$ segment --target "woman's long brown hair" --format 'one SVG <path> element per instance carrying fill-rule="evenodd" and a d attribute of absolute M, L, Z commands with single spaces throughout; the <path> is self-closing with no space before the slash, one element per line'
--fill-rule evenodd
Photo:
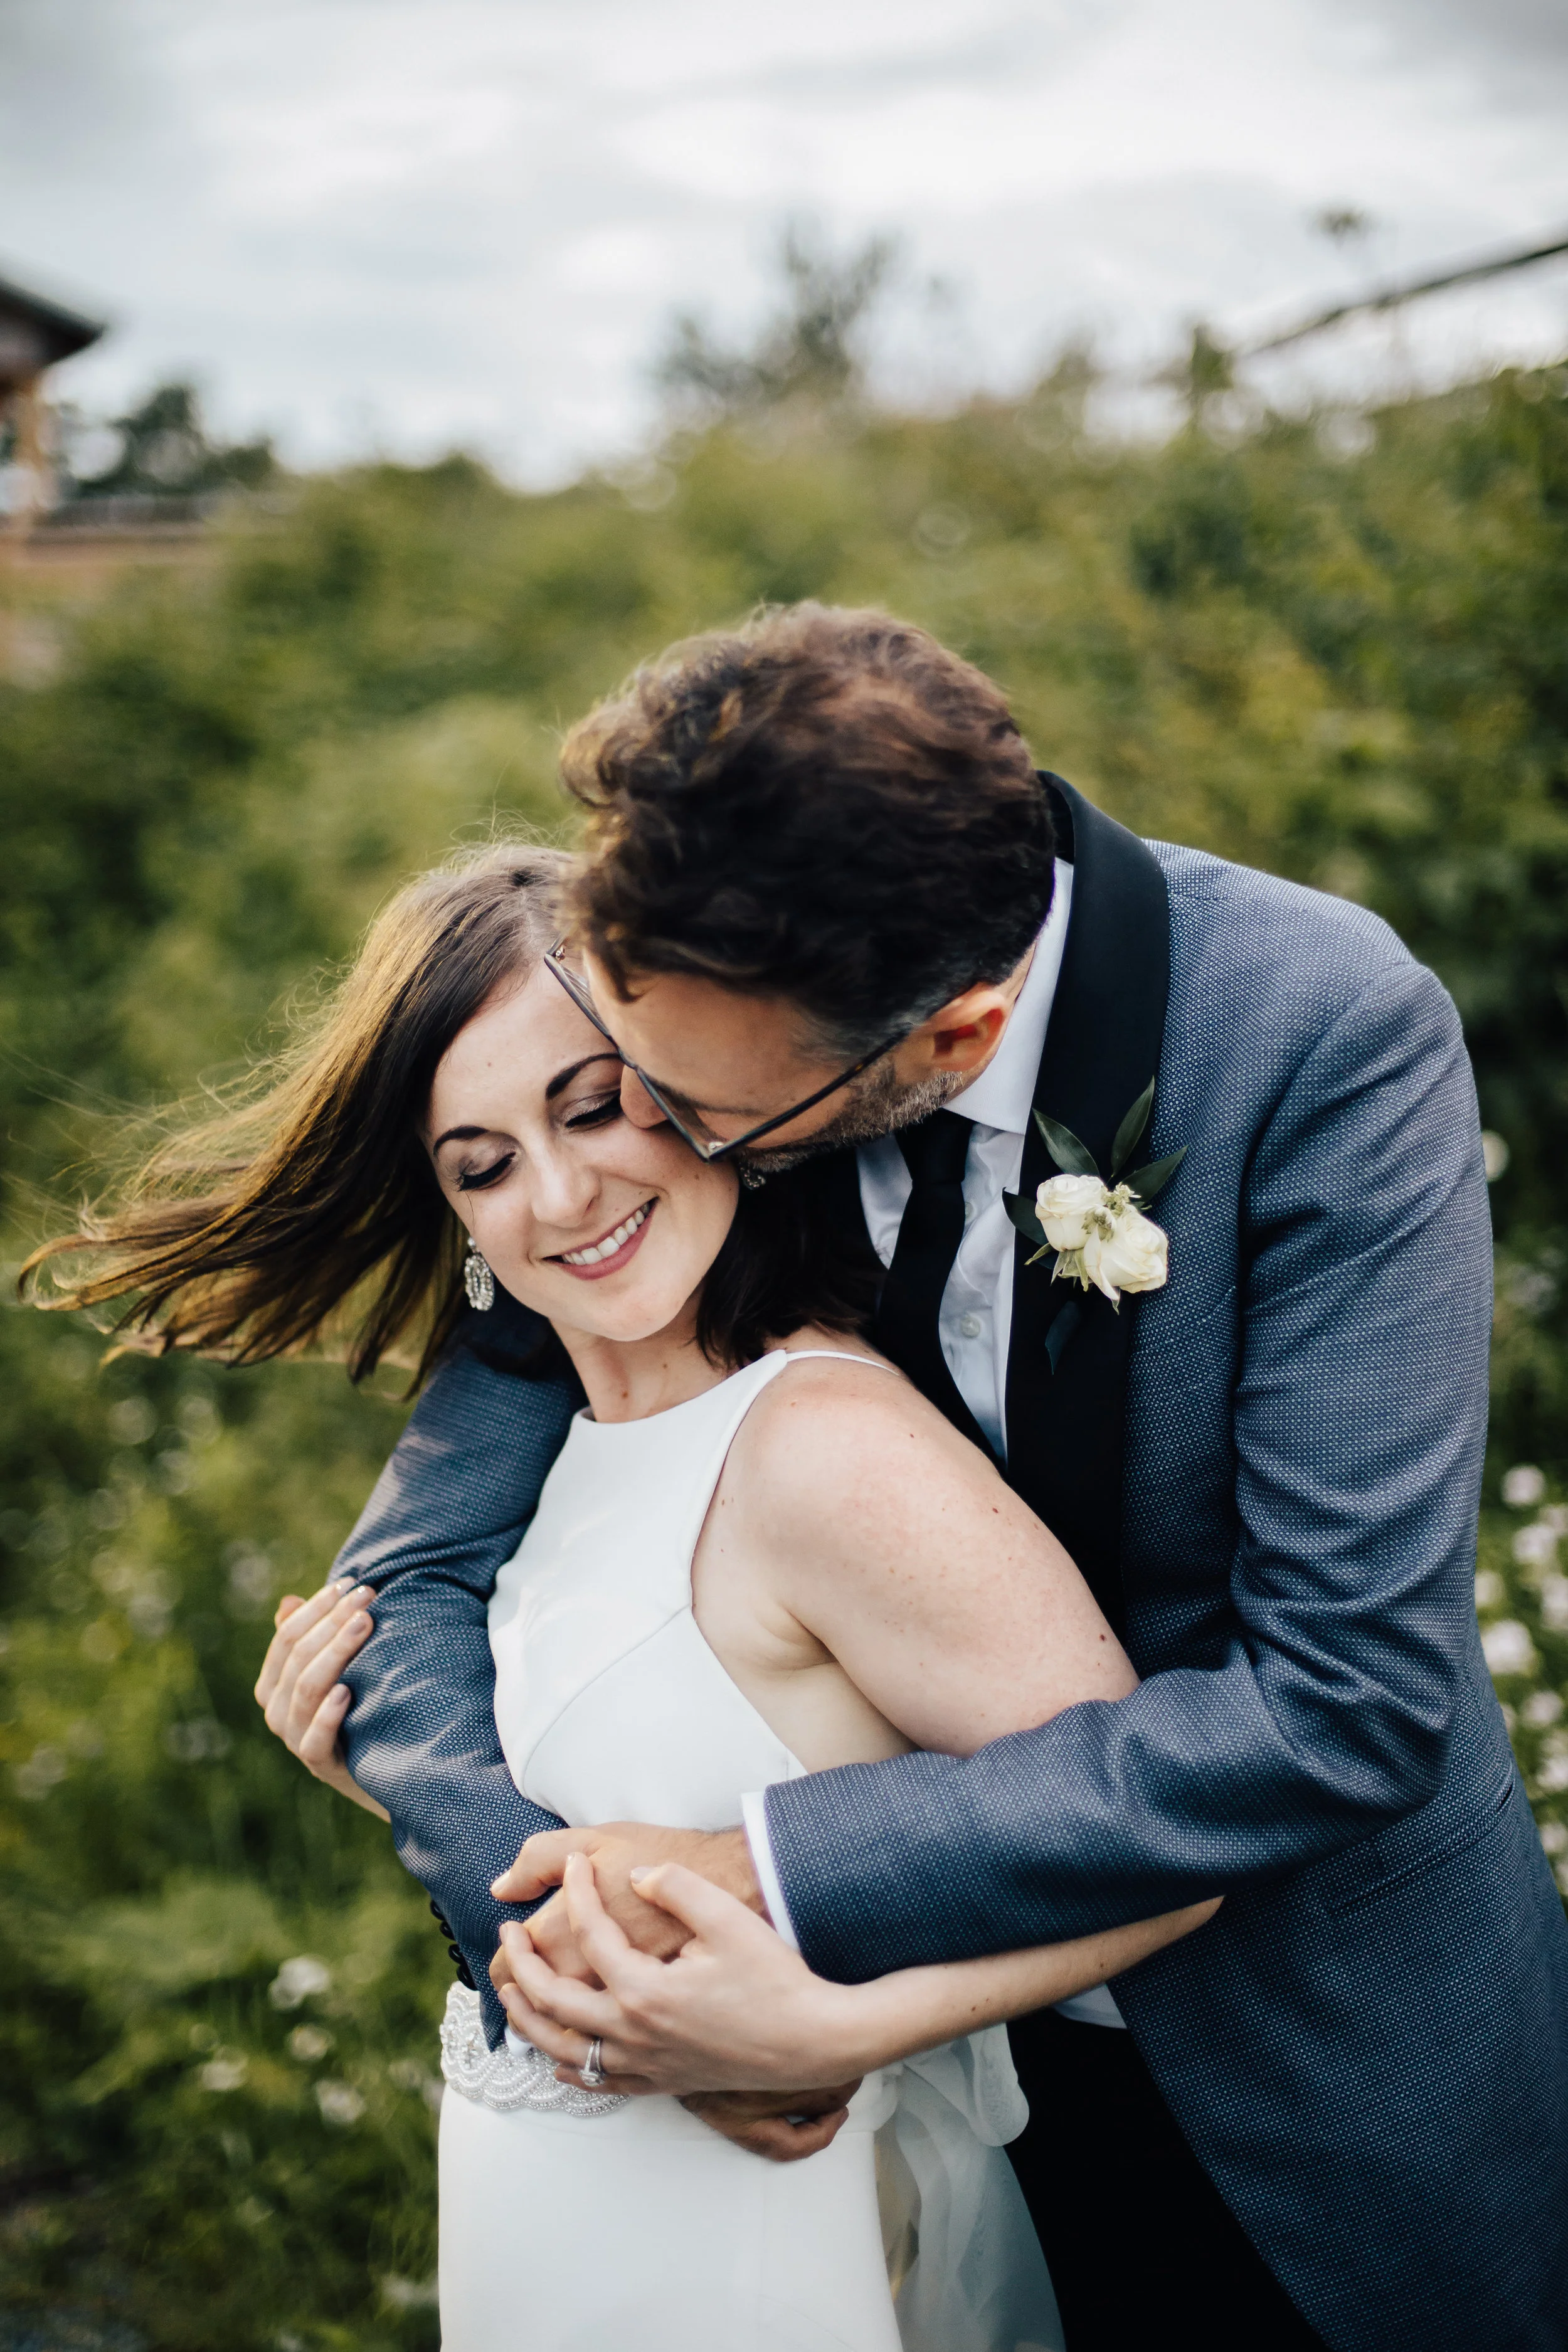
<path fill-rule="evenodd" d="M 37 1249 L 22 1270 L 22 1294 L 43 1308 L 119 1308 L 110 1327 L 121 1345 L 158 1352 L 186 1349 L 243 1365 L 300 1351 L 326 1334 L 338 1338 L 353 1380 L 363 1378 L 407 1334 L 417 1348 L 416 1386 L 447 1337 L 460 1307 L 461 1231 L 436 1182 L 419 1132 L 435 1072 L 449 1044 L 499 986 L 525 975 L 549 944 L 557 922 L 554 900 L 573 864 L 565 853 L 507 841 L 459 857 L 403 889 L 374 921 L 355 966 L 298 1045 L 255 1076 L 238 1101 L 173 1134 L 145 1162 L 115 1202 L 83 1213 L 76 1228 Z"/>

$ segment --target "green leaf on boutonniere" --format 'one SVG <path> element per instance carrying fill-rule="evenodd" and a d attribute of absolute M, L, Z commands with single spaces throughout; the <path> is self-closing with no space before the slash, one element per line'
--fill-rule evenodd
<path fill-rule="evenodd" d="M 1172 1180 L 1186 1155 L 1186 1146 L 1177 1151 L 1152 1163 L 1128 1176 L 1125 1181 L 1133 1193 L 1145 1205 L 1151 1203 Z"/>
<path fill-rule="evenodd" d="M 1064 1174 L 1099 1175 L 1098 1163 L 1085 1144 L 1068 1128 L 1037 1109 L 1034 1118 L 1054 1162 Z"/>
<path fill-rule="evenodd" d="M 1129 1109 L 1120 1125 L 1112 1143 L 1110 1181 L 1113 1185 L 1121 1179 L 1123 1169 L 1144 1135 L 1152 1112 L 1156 1079 L 1152 1077 L 1147 1087 Z"/>
<path fill-rule="evenodd" d="M 1005 1192 L 1002 1196 L 1006 1213 L 1017 1231 L 1027 1240 L 1037 1244 L 1034 1255 L 1025 1263 L 1032 1265 L 1051 1248 L 1034 1206 L 1020 1194 Z"/>
<path fill-rule="evenodd" d="M 1002 1199 L 1008 1217 L 1019 1233 L 1037 1245 L 1046 1244 L 1046 1235 L 1033 1202 L 1021 1194 L 1003 1192 Z"/>

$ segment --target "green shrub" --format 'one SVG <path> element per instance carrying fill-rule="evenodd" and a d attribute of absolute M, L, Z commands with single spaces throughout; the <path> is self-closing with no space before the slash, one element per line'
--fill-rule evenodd
<path fill-rule="evenodd" d="M 1065 367 L 1027 399 L 922 421 L 794 402 L 720 419 L 626 475 L 535 498 L 506 491 L 468 461 L 293 483 L 284 507 L 234 522 L 216 564 L 195 576 L 137 576 L 76 623 L 52 681 L 0 688 L 0 1173 L 14 1259 L 100 1149 L 119 1107 L 190 1091 L 268 1044 L 399 878 L 500 818 L 559 830 L 555 730 L 643 654 L 765 597 L 879 601 L 927 622 L 1004 681 L 1038 754 L 1129 822 L 1363 900 L 1384 913 L 1456 993 L 1506 1168 L 1494 1187 L 1500 1269 L 1494 1438 L 1478 1598 L 1526 1773 L 1555 1853 L 1568 1850 L 1568 1582 L 1556 1573 L 1565 1441 L 1568 1102 L 1568 376 L 1547 371 L 1385 410 L 1353 455 L 1328 425 L 1273 421 L 1230 446 L 1193 429 L 1162 448 L 1108 449 L 1082 434 L 1082 370 Z M 67 1321 L 0 1312 L 0 1541 L 5 1581 L 0 1729 L 5 2298 L 19 2330 L 45 2311 L 60 2342 L 265 2352 L 432 2345 L 434 2030 L 447 1971 L 439 1938 L 378 1827 L 306 1780 L 263 1731 L 249 1695 L 276 1594 L 317 1584 L 399 1429 L 398 1407 L 314 1363 L 231 1376 L 199 1365 L 115 1361 Z"/>

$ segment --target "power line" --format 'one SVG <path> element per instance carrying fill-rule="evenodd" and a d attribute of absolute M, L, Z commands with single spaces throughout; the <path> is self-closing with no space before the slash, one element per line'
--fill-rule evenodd
<path fill-rule="evenodd" d="M 1390 310 L 1421 296 L 1468 283 L 1473 283 L 1568 254 L 1568 235 L 1560 236 L 1544 244 L 1486 258 L 1400 285 L 1388 286 L 1340 303 L 1267 338 L 1235 347 L 1233 358 L 1250 359 L 1285 348 L 1355 315 Z"/>

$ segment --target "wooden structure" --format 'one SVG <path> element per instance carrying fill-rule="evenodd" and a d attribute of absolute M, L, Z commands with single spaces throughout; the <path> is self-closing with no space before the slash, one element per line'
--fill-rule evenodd
<path fill-rule="evenodd" d="M 44 425 L 43 379 L 50 368 L 97 342 L 105 327 L 5 280 L 0 278 L 0 419 L 10 424 L 14 435 L 13 461 L 22 477 L 22 493 L 7 520 L 12 533 L 25 536 L 39 511 L 48 504 L 49 460 Z"/>

